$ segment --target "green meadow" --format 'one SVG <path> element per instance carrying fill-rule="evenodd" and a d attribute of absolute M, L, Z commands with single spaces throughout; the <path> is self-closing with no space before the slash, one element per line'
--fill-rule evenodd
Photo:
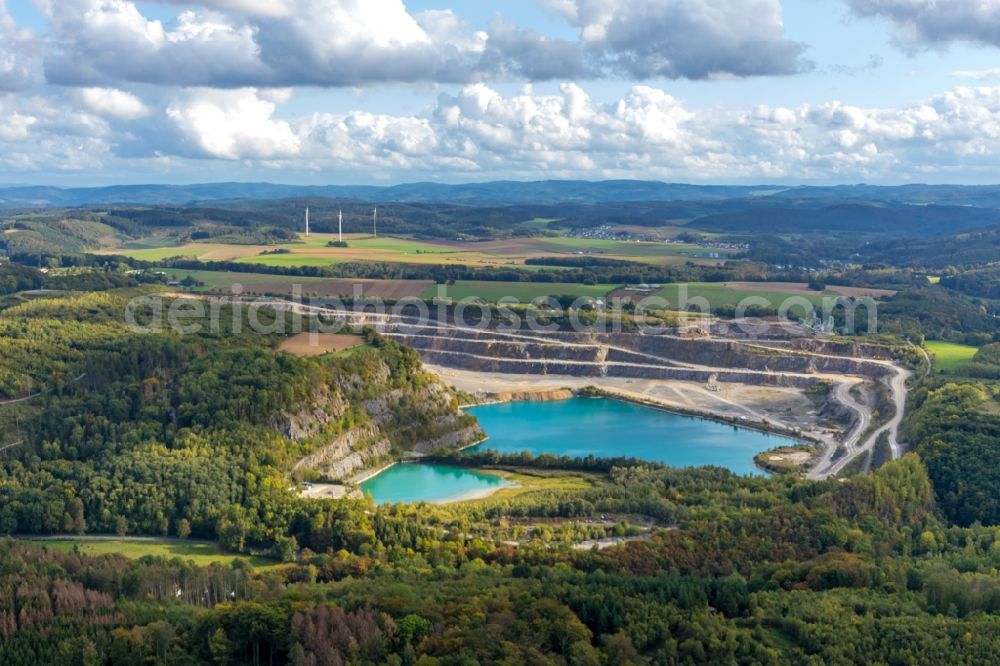
<path fill-rule="evenodd" d="M 487 281 L 458 281 L 453 285 L 432 285 L 423 292 L 423 298 L 430 299 L 436 297 L 439 289 L 445 289 L 447 298 L 454 300 L 461 300 L 465 298 L 480 298 L 488 302 L 495 302 L 504 297 L 512 297 L 523 303 L 527 303 L 538 297 L 566 295 L 571 294 L 580 297 L 588 296 L 600 299 L 617 287 L 609 284 L 591 285 L 564 283 L 497 282 Z"/>
<path fill-rule="evenodd" d="M 934 360 L 934 367 L 937 372 L 949 373 L 969 363 L 978 351 L 977 347 L 963 344 L 941 341 L 926 341 L 925 345 Z"/>
<path fill-rule="evenodd" d="M 41 539 L 33 540 L 50 549 L 63 552 L 78 552 L 88 555 L 118 554 L 133 559 L 149 556 L 176 558 L 194 562 L 198 567 L 216 563 L 228 564 L 235 560 L 247 561 L 256 568 L 270 568 L 280 565 L 277 561 L 255 556 L 238 555 L 223 551 L 217 544 L 210 542 L 147 538 L 135 539 L 120 539 L 85 537 Z"/>
<path fill-rule="evenodd" d="M 750 289 L 734 288 L 722 283 L 679 283 L 665 285 L 653 295 L 666 299 L 672 309 L 680 307 L 686 299 L 689 304 L 692 299 L 705 299 L 713 309 L 721 307 L 736 306 L 746 299 L 751 298 L 764 299 L 776 308 L 790 298 L 807 300 L 815 307 L 821 307 L 824 297 L 836 297 L 836 294 L 821 292 L 797 294 L 775 291 L 769 291 L 766 287 Z"/>

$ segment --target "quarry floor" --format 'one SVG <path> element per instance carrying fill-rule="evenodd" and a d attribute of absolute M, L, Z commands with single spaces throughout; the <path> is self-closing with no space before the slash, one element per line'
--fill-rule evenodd
<path fill-rule="evenodd" d="M 817 424 L 815 406 L 799 389 L 720 383 L 718 391 L 711 391 L 702 383 L 611 377 L 579 377 L 560 375 L 539 376 L 470 371 L 426 364 L 426 369 L 435 374 L 445 383 L 462 391 L 488 399 L 491 394 L 503 398 L 504 394 L 550 393 L 563 389 L 577 390 L 593 386 L 626 399 L 657 404 L 665 408 L 729 419 L 745 419 L 750 426 L 764 420 L 786 430 L 800 429 L 804 435 L 825 440 L 831 433 Z"/>

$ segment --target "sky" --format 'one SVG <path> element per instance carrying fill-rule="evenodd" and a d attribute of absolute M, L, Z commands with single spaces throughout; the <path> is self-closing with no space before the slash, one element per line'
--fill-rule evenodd
<path fill-rule="evenodd" d="M 503 0 L 491 3 L 448 0 L 0 0 L 0 183 L 72 186 L 230 181 L 324 184 L 628 178 L 703 183 L 992 183 L 1000 180 L 1000 0 Z"/>

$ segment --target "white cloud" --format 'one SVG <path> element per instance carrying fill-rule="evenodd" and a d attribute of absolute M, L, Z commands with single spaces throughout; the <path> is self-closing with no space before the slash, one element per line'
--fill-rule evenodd
<path fill-rule="evenodd" d="M 995 0 L 846 0 L 853 12 L 859 16 L 884 18 L 891 22 L 897 32 L 900 43 L 907 48 L 961 41 L 973 42 L 1000 47 L 1000 3 Z"/>
<path fill-rule="evenodd" d="M 577 84 L 564 84 L 557 95 L 539 95 L 529 87 L 515 95 L 504 95 L 483 84 L 473 84 L 454 95 L 444 95 L 426 115 L 396 116 L 363 113 L 321 114 L 287 121 L 302 144 L 297 158 L 322 168 L 398 174 L 399 178 L 417 178 L 427 173 L 457 177 L 473 172 L 496 177 L 645 177 L 688 180 L 781 179 L 890 179 L 991 170 L 1000 156 L 1000 88 L 959 88 L 913 105 L 896 108 L 865 108 L 834 102 L 796 107 L 756 107 L 748 109 L 693 109 L 661 89 L 637 85 L 619 100 L 599 105 Z"/>
<path fill-rule="evenodd" d="M 98 114 L 125 120 L 134 120 L 148 116 L 151 111 L 138 97 L 128 92 L 112 88 L 84 88 L 79 91 L 80 99 L 85 107 Z"/>
<path fill-rule="evenodd" d="M 41 79 L 41 65 L 42 45 L 33 31 L 17 25 L 6 9 L 6 0 L 0 0 L 0 91 L 8 91 L 24 89 L 37 84 Z"/>
<path fill-rule="evenodd" d="M 131 106 L 111 103 L 121 91 L 100 91 L 99 105 L 88 105 L 82 94 L 0 96 L 0 172 L 86 168 L 106 171 L 161 174 L 169 167 L 202 173 L 226 163 L 234 177 L 261 169 L 280 169 L 286 173 L 324 172 L 332 182 L 349 175 L 352 180 L 390 177 L 398 180 L 491 178 L 634 177 L 674 180 L 897 180 L 909 178 L 948 180 L 995 178 L 995 166 L 1000 158 L 1000 87 L 959 87 L 916 104 L 899 107 L 865 108 L 835 101 L 794 107 L 694 108 L 659 88 L 636 85 L 619 99 L 600 104 L 577 84 L 563 84 L 555 94 L 539 94 L 529 86 L 514 94 L 503 94 L 484 84 L 471 84 L 452 95 L 443 95 L 423 113 L 398 115 L 360 111 L 295 115 L 290 89 L 190 89 L 178 92 L 161 113 L 154 104 L 149 115 L 126 122 L 106 110 Z"/>
<path fill-rule="evenodd" d="M 160 0 L 171 3 L 184 6 L 199 5 L 206 8 L 224 11 L 230 11 L 257 16 L 264 16 L 268 17 L 289 15 L 293 10 L 293 2 L 289 0 L 202 0 L 198 1 L 190 0 Z"/>
<path fill-rule="evenodd" d="M 959 78 L 968 79 L 972 79 L 984 81 L 995 80 L 1000 80 L 1000 68 L 993 68 L 995 69 L 977 70 L 962 70 L 954 72 L 953 75 Z"/>
<path fill-rule="evenodd" d="M 411 14 L 401 0 L 164 0 L 185 8 L 175 21 L 149 20 L 133 0 L 37 0 L 49 16 L 53 45 L 44 64 L 49 81 L 64 85 L 118 87 L 124 82 L 214 87 L 359 86 L 391 82 L 467 83 L 497 79 L 529 81 L 574 78 L 596 78 L 613 74 L 642 79 L 654 77 L 693 78 L 787 74 L 802 70 L 802 46 L 784 38 L 780 0 L 561 0 L 555 8 L 581 28 L 580 40 L 564 40 L 509 23 L 498 15 L 485 30 L 474 30 L 449 10 L 434 10 Z"/>
<path fill-rule="evenodd" d="M 277 102 L 287 100 L 287 93 L 281 91 L 276 99 L 261 95 L 254 89 L 234 90 L 199 90 L 189 92 L 184 99 L 172 103 L 165 113 L 189 143 L 195 155 L 225 160 L 254 159 L 270 160 L 293 157 L 299 153 L 300 145 L 288 122 L 272 118 Z"/>
<path fill-rule="evenodd" d="M 549 8 L 580 29 L 582 41 L 592 49 L 602 53 L 620 70 L 636 78 L 660 77 L 701 79 L 716 76 L 745 76 L 787 74 L 800 71 L 809 65 L 802 61 L 803 46 L 785 38 L 781 0 L 543 0 Z"/>
<path fill-rule="evenodd" d="M 102 119 L 68 104 L 63 99 L 21 94 L 0 95 L 0 173 L 46 172 L 92 170 L 100 168 L 106 160 L 114 159 L 108 143 L 110 128 Z"/>
<path fill-rule="evenodd" d="M 226 82 L 238 85 L 241 80 L 268 78 L 267 68 L 260 64 L 252 27 L 221 14 L 201 11 L 184 11 L 170 28 L 159 21 L 147 19 L 132 2 L 125 0 L 78 0 L 71 3 L 49 3 L 46 8 L 52 30 L 60 43 L 60 49 L 50 53 L 45 62 L 46 75 L 50 83 L 91 86 L 106 86 L 122 81 L 148 82 L 156 84 Z"/>

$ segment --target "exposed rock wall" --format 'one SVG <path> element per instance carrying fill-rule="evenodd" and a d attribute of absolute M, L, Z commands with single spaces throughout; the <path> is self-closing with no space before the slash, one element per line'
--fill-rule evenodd
<path fill-rule="evenodd" d="M 485 434 L 477 424 L 465 428 L 461 430 L 450 432 L 435 439 L 420 442 L 412 449 L 414 452 L 426 454 L 445 449 L 454 449 L 463 447 L 481 440 L 485 437 Z"/>
<path fill-rule="evenodd" d="M 337 391 L 335 387 L 324 386 L 311 402 L 296 413 L 287 414 L 281 419 L 271 424 L 285 437 L 297 441 L 302 441 L 316 436 L 335 422 L 342 418 L 349 407 L 341 392 Z"/>
<path fill-rule="evenodd" d="M 339 373 L 319 390 L 312 400 L 296 413 L 286 415 L 281 422 L 273 424 L 287 437 L 302 443 L 312 451 L 294 465 L 294 470 L 312 469 L 328 480 L 347 480 L 360 471 L 411 452 L 421 453 L 461 447 L 485 437 L 474 418 L 458 409 L 458 400 L 450 390 L 429 376 L 394 377 L 383 361 L 366 366 L 365 377 Z"/>
<path fill-rule="evenodd" d="M 555 390 L 531 391 L 514 391 L 495 393 L 485 393 L 480 395 L 482 402 L 532 402 L 555 401 L 568 399 L 574 397 L 574 392 L 569 389 L 559 389 Z"/>
<path fill-rule="evenodd" d="M 347 431 L 325 446 L 299 461 L 293 469 L 309 468 L 318 472 L 327 479 L 338 480 L 347 478 L 354 472 L 382 458 L 391 452 L 391 444 L 376 425 L 372 424 Z"/>
<path fill-rule="evenodd" d="M 567 374 L 577 376 L 601 376 L 599 366 L 604 363 L 675 366 L 699 365 L 766 372 L 853 374 L 876 379 L 889 375 L 889 368 L 849 358 L 831 358 L 805 355 L 798 350 L 807 348 L 805 344 L 786 347 L 769 343 L 767 347 L 744 341 L 681 338 L 658 334 L 616 333 L 605 334 L 556 332 L 536 335 L 516 342 L 503 341 L 503 332 L 402 327 L 391 336 L 419 351 L 425 359 L 444 365 L 496 372 L 522 372 L 524 367 L 510 362 L 539 361 L 539 365 L 529 366 L 529 372 L 541 374 Z M 885 349 L 859 344 L 854 351 L 882 354 Z M 458 354 L 489 359 L 475 363 L 460 358 Z M 594 367 L 572 367 L 560 361 L 594 365 Z M 819 353 L 825 353 L 825 348 L 819 344 Z M 624 369 L 615 372 L 623 377 Z"/>

